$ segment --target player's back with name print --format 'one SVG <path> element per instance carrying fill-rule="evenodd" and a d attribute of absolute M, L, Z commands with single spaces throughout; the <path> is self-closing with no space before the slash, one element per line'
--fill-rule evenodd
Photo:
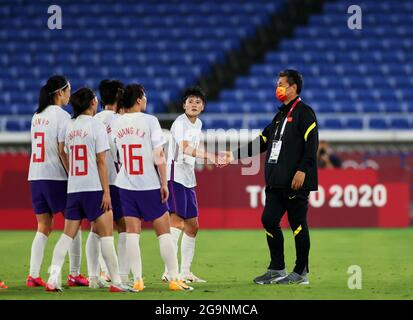
<path fill-rule="evenodd" d="M 80 115 L 68 124 L 65 137 L 65 151 L 69 156 L 69 168 L 68 193 L 95 191 L 100 191 L 102 189 L 97 166 L 97 158 L 96 154 L 107 151 L 109 147 L 108 139 L 105 126 L 98 120 L 86 115 Z"/>
<path fill-rule="evenodd" d="M 35 113 L 32 118 L 31 127 L 31 152 L 29 172 L 29 180 L 67 180 L 67 175 L 59 157 L 58 148 L 59 135 L 62 142 L 64 139 L 64 135 L 67 123 L 70 121 L 70 115 L 59 106 L 51 105 L 40 113 Z"/>
<path fill-rule="evenodd" d="M 160 184 L 158 174 L 155 168 L 153 149 L 161 146 L 166 142 L 163 135 L 158 119 L 154 116 L 139 112 L 134 113 L 127 113 L 119 117 L 114 123 L 112 130 L 112 136 L 118 150 L 121 163 L 121 168 L 116 180 L 116 185 L 121 188 L 131 190 L 151 190 L 160 188 Z"/>

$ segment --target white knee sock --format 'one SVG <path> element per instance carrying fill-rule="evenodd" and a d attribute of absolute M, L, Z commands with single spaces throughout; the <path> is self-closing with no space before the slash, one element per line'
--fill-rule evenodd
<path fill-rule="evenodd" d="M 142 262 L 141 258 L 139 241 L 140 239 L 140 235 L 135 233 L 127 233 L 127 237 L 126 244 L 127 255 L 129 259 L 129 265 L 133 275 L 134 279 L 134 281 L 140 280 L 142 277 Z"/>
<path fill-rule="evenodd" d="M 181 272 L 182 274 L 186 274 L 190 273 L 190 269 L 194 254 L 195 250 L 195 246 L 196 238 L 194 237 L 190 237 L 186 234 L 184 233 L 182 238 L 181 247 Z"/>
<path fill-rule="evenodd" d="M 76 236 L 73 240 L 72 245 L 69 250 L 70 268 L 70 274 L 73 276 L 79 276 L 80 274 L 81 261 L 82 251 L 82 234 L 80 228 Z"/>
<path fill-rule="evenodd" d="M 100 238 L 96 233 L 90 232 L 87 239 L 86 244 L 86 250 L 87 264 L 88 274 L 89 278 L 96 277 L 99 275 L 99 253 L 101 250 L 100 242 Z"/>
<path fill-rule="evenodd" d="M 106 264 L 103 258 L 101 249 L 101 245 L 99 242 L 98 260 L 99 262 L 98 273 L 99 275 L 101 270 L 105 275 L 108 275 L 108 269 Z M 99 268 L 100 266 L 100 270 Z"/>
<path fill-rule="evenodd" d="M 53 254 L 52 263 L 50 269 L 50 276 L 48 282 L 49 283 L 59 287 L 61 286 L 61 270 L 64 263 L 65 257 L 72 244 L 73 240 L 72 238 L 63 233 L 59 239 L 54 249 Z"/>
<path fill-rule="evenodd" d="M 162 257 L 164 263 L 167 267 L 168 272 L 171 279 L 173 280 L 177 280 L 178 278 L 178 262 L 176 253 L 174 248 L 174 244 L 172 236 L 170 233 L 165 233 L 167 234 L 163 234 L 158 237 L 160 248 L 161 257 Z"/>
<path fill-rule="evenodd" d="M 34 278 L 40 277 L 39 276 L 40 270 L 43 260 L 45 247 L 47 243 L 48 237 L 42 233 L 41 232 L 37 232 L 32 243 L 31 251 L 30 264 L 30 276 Z"/>
<path fill-rule="evenodd" d="M 118 261 L 114 245 L 114 240 L 113 236 L 108 236 L 106 237 L 102 237 L 100 238 L 101 242 L 101 247 L 102 255 L 108 269 L 111 280 L 114 285 L 120 285 L 121 283 L 121 278 L 120 280 Z"/>
<path fill-rule="evenodd" d="M 180 236 L 182 232 L 180 229 L 173 227 L 171 227 L 170 230 L 173 240 L 175 248 L 176 255 L 178 252 L 178 244 Z M 168 272 L 167 267 L 165 264 L 165 270 L 166 274 Z"/>
<path fill-rule="evenodd" d="M 123 283 L 127 283 L 129 279 L 129 275 L 130 267 L 129 261 L 127 253 L 127 249 L 126 245 L 127 239 L 127 233 L 125 232 L 121 232 L 120 234 L 119 232 L 118 243 L 118 251 L 119 269 L 120 275 L 122 282 Z"/>

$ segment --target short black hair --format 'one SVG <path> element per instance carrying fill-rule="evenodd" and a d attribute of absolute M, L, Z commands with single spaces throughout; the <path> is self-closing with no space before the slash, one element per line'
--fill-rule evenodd
<path fill-rule="evenodd" d="M 124 85 L 121 81 L 117 80 L 105 79 L 100 82 L 99 87 L 99 91 L 101 102 L 102 108 L 106 105 L 113 105 L 116 101 L 116 97 L 119 89 L 123 89 Z"/>
<path fill-rule="evenodd" d="M 145 90 L 143 86 L 141 84 L 137 83 L 133 83 L 128 85 L 124 88 L 120 88 L 118 91 L 116 100 L 117 102 L 118 109 L 122 108 L 127 109 L 129 109 L 133 107 L 138 99 L 142 99 L 145 94 Z"/>
<path fill-rule="evenodd" d="M 74 113 L 72 118 L 75 119 L 90 107 L 91 102 L 96 96 L 92 89 L 91 89 L 87 87 L 83 87 L 74 92 L 70 97 L 69 103 L 73 106 L 73 113 Z"/>
<path fill-rule="evenodd" d="M 200 86 L 194 86 L 189 88 L 184 92 L 183 101 L 184 105 L 185 103 L 188 98 L 188 97 L 193 96 L 200 98 L 203 102 L 205 106 L 206 98 L 205 93 Z"/>
<path fill-rule="evenodd" d="M 296 84 L 297 88 L 297 94 L 300 94 L 301 91 L 303 86 L 303 78 L 301 74 L 297 71 L 293 69 L 285 69 L 279 73 L 279 77 L 286 77 L 287 79 L 288 84 L 291 85 Z"/>

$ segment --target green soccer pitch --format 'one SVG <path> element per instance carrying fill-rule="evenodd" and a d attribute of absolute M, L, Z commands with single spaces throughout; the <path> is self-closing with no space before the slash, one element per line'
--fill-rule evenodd
<path fill-rule="evenodd" d="M 144 231 L 141 240 L 144 278 L 146 289 L 139 293 L 110 293 L 105 289 L 94 290 L 82 287 L 65 289 L 62 293 L 46 293 L 43 288 L 25 288 L 25 281 L 29 268 L 29 257 L 34 231 L 0 231 L 0 279 L 6 282 L 10 289 L 0 291 L 0 300 L 5 299 L 150 299 L 158 300 L 171 299 L 304 299 L 413 299 L 413 228 L 408 229 L 319 229 L 311 230 L 311 244 L 309 285 L 278 286 L 274 285 L 256 285 L 251 281 L 254 277 L 263 273 L 268 265 L 269 256 L 264 232 L 259 230 L 249 231 L 221 230 L 200 230 L 192 269 L 194 273 L 209 282 L 192 285 L 196 289 L 191 292 L 170 292 L 160 279 L 163 271 L 157 238 L 152 230 Z M 295 257 L 293 237 L 289 230 L 284 230 L 286 263 L 288 271 L 292 269 Z M 50 264 L 53 248 L 61 232 L 56 230 L 51 236 L 47 245 L 41 276 L 47 281 L 47 269 Z M 348 268 L 353 265 L 361 266 L 362 273 L 362 288 L 353 290 L 348 288 L 349 277 Z M 86 275 L 85 251 L 83 246 L 82 273 Z M 68 274 L 68 255 L 63 270 L 63 281 Z M 82 234 L 84 244 L 87 237 L 87 231 Z"/>

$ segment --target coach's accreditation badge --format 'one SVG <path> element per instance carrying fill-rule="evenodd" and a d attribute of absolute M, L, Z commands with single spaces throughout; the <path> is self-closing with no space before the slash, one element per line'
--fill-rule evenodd
<path fill-rule="evenodd" d="M 278 161 L 278 159 L 280 152 L 282 144 L 282 141 L 280 140 L 274 140 L 273 142 L 271 151 L 270 156 L 268 160 L 268 163 L 276 164 Z"/>

